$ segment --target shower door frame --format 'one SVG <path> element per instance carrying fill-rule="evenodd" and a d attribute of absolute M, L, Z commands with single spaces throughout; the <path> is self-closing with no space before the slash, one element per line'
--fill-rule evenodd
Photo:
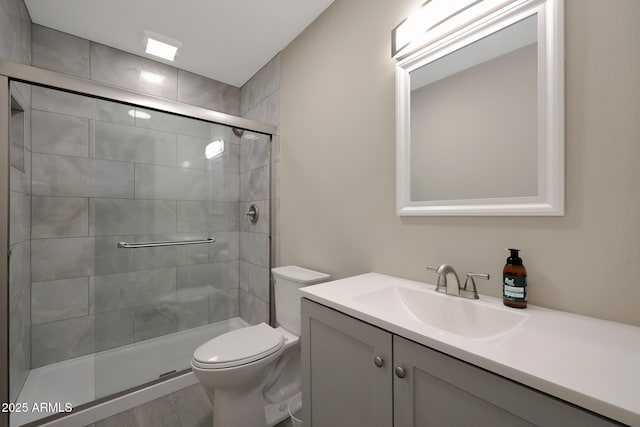
<path fill-rule="evenodd" d="M 9 261 L 9 208 L 10 144 L 9 115 L 11 98 L 10 93 L 10 82 L 14 81 L 41 86 L 76 94 L 150 109 L 264 134 L 270 136 L 270 153 L 273 153 L 273 138 L 277 133 L 277 127 L 271 124 L 256 121 L 168 99 L 116 87 L 31 66 L 0 60 L 0 207 L 0 253 L 0 313 L 0 342 L 4 347 L 0 354 L 0 404 L 9 403 Z M 273 163 L 270 155 L 269 164 L 269 202 L 270 216 L 269 227 L 269 274 L 274 262 L 274 242 L 272 235 L 274 221 L 273 214 Z M 273 325 L 273 292 L 270 280 L 268 321 Z M 0 411 L 0 426 L 9 425 L 9 413 Z M 81 406 L 93 406 L 95 401 Z"/>

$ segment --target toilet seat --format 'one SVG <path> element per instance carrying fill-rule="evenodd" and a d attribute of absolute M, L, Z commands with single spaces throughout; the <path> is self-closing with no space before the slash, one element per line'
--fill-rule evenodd
<path fill-rule="evenodd" d="M 265 323 L 261 323 L 257 325 L 231 331 L 210 340 L 203 344 L 195 350 L 192 362 L 193 366 L 204 369 L 218 369 L 234 367 L 250 363 L 268 356 L 278 351 L 284 346 L 285 340 L 283 335 Z"/>

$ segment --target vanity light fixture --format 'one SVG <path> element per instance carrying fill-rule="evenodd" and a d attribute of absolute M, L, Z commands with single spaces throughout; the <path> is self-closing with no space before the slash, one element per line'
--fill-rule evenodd
<path fill-rule="evenodd" d="M 470 22 L 489 15 L 511 3 L 517 2 L 519 0 L 429 0 L 392 30 L 392 57 L 398 59 L 405 57 L 422 47 L 445 37 L 462 28 Z"/>
<path fill-rule="evenodd" d="M 145 52 L 151 55 L 165 59 L 170 61 L 174 61 L 178 50 L 182 45 L 182 43 L 169 37 L 147 30 L 144 30 L 146 43 L 145 48 Z"/>
<path fill-rule="evenodd" d="M 224 140 L 215 140 L 207 145 L 205 148 L 205 155 L 206 159 L 213 159 L 221 156 L 224 151 Z"/>

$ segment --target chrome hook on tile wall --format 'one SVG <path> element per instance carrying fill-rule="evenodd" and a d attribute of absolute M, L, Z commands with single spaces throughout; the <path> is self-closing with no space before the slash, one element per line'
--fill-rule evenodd
<path fill-rule="evenodd" d="M 251 223 L 256 224 L 259 218 L 259 212 L 258 208 L 256 204 L 252 204 L 249 209 L 249 210 L 246 214 L 247 218 Z"/>

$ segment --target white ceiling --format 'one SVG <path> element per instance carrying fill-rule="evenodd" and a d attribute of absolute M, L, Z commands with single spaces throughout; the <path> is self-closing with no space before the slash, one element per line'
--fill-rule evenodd
<path fill-rule="evenodd" d="M 334 1 L 332 0 L 66 0 L 25 0 L 33 22 L 48 27 L 107 45 L 138 55 L 148 57 L 234 86 L 240 87 L 274 56 L 285 47 Z M 144 29 L 165 35 L 183 43 L 174 63 L 144 54 Z"/>

